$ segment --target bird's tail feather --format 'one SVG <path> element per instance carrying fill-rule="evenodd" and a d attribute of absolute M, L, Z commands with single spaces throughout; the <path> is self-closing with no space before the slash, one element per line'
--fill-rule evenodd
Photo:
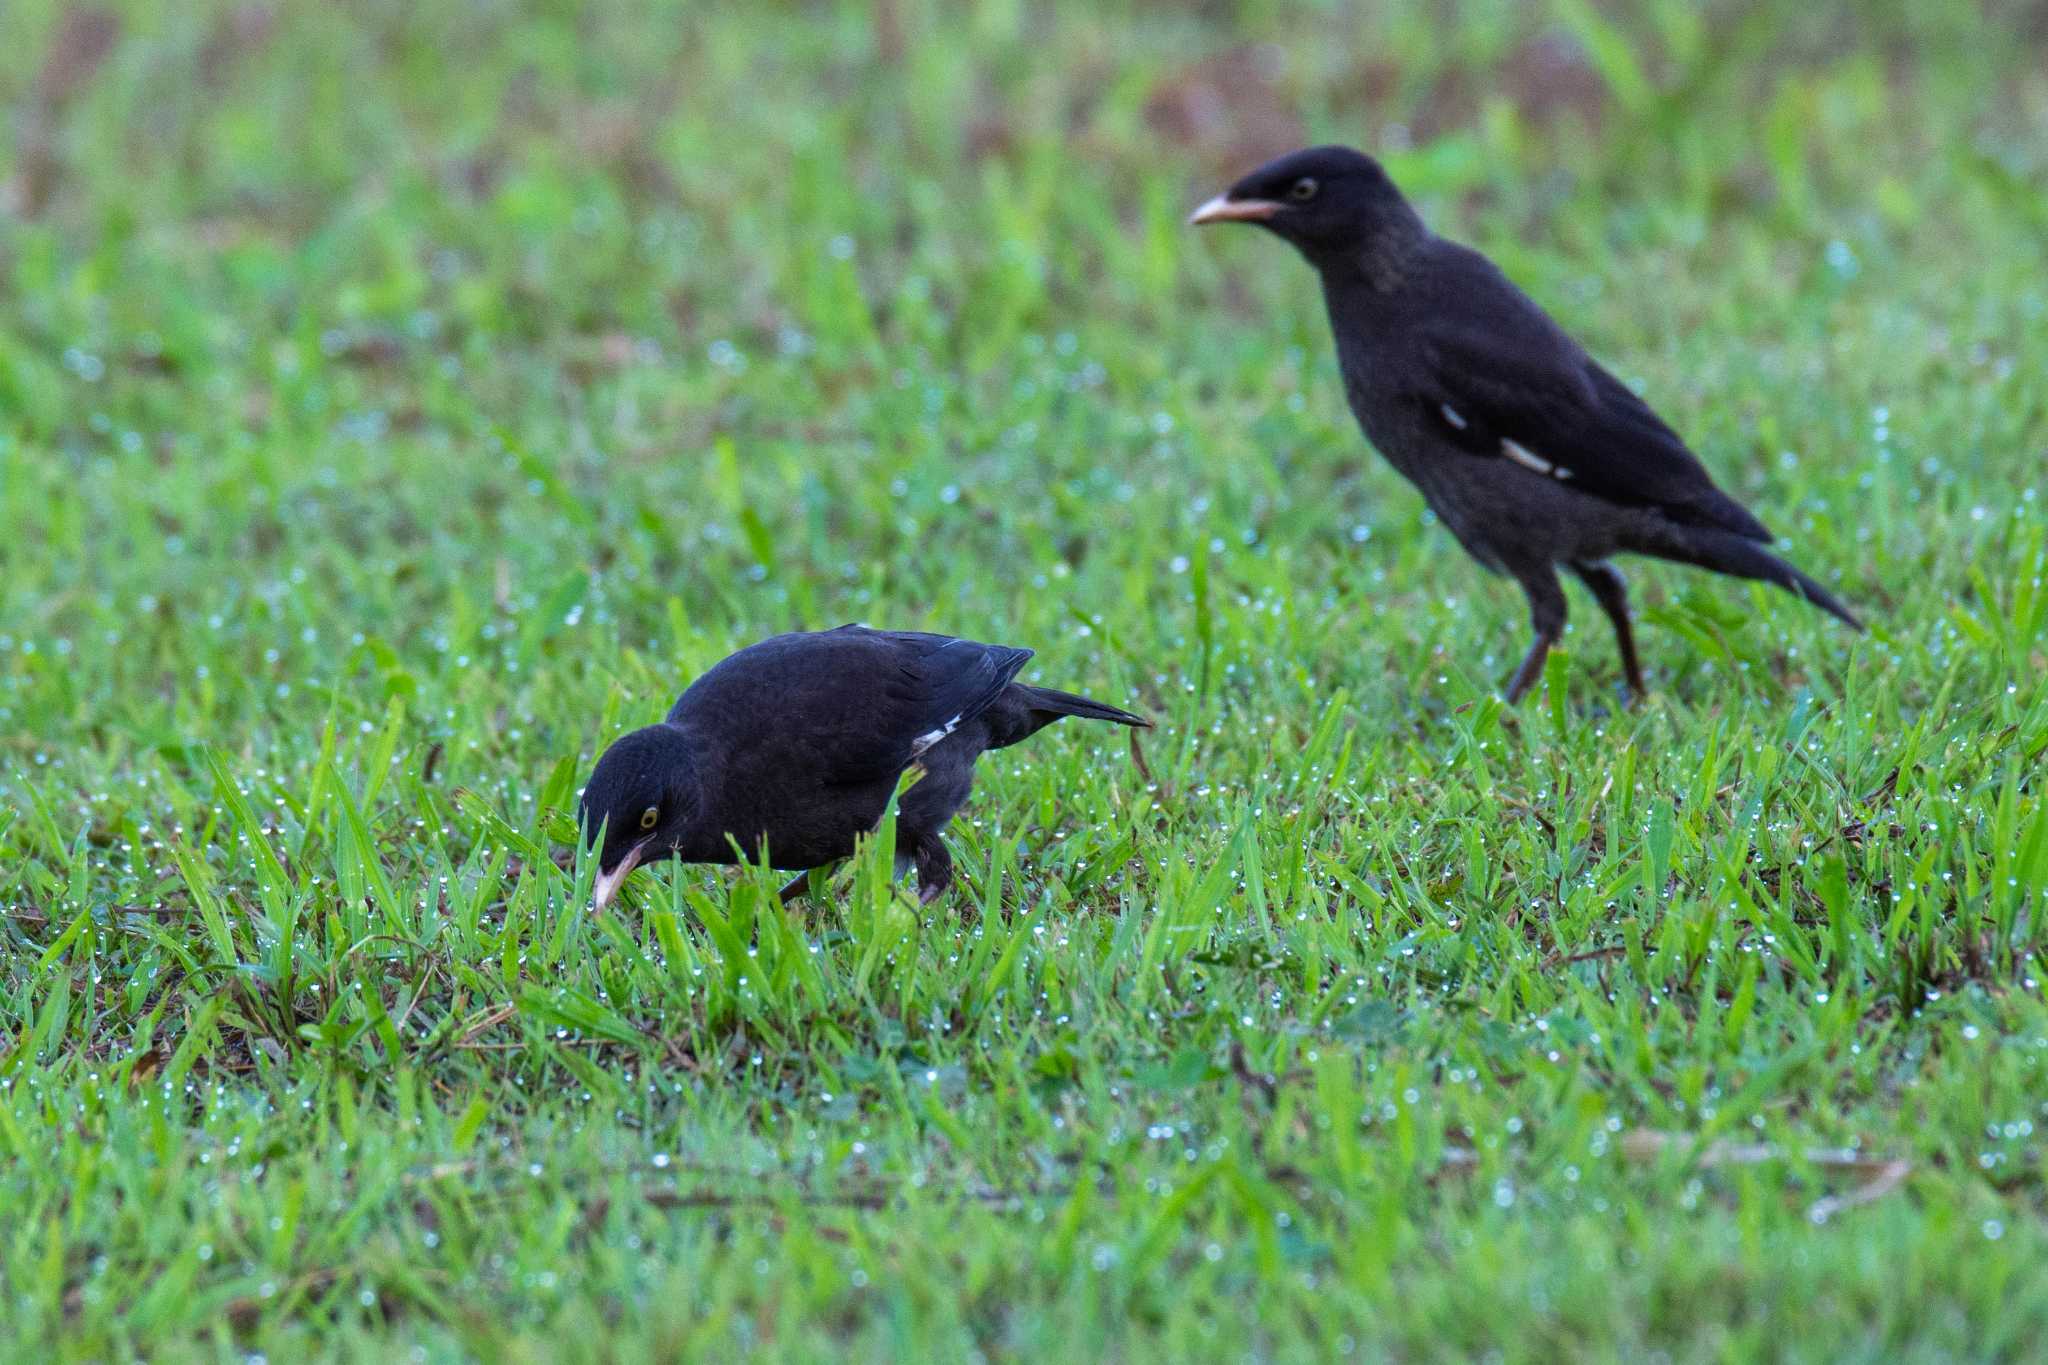
<path fill-rule="evenodd" d="M 1139 728 L 1150 728 L 1152 723 L 1143 717 L 1116 707 L 1077 695 L 1048 688 L 1017 684 L 1028 696 L 1032 711 L 1047 713 L 1048 720 L 1062 716 L 1073 716 L 1087 719 L 1107 721 Z"/>
<path fill-rule="evenodd" d="M 1854 613 L 1819 582 L 1772 553 L 1761 544 L 1732 534 L 1712 530 L 1690 529 L 1680 538 L 1657 547 L 1654 553 L 1724 574 L 1772 583 L 1804 598 L 1860 632 L 1864 627 Z"/>

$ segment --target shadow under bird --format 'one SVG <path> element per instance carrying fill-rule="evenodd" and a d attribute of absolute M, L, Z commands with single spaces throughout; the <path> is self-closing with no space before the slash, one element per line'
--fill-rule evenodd
<path fill-rule="evenodd" d="M 626 734 L 605 750 L 584 790 L 579 812 L 585 845 L 600 848 L 593 907 L 602 911 L 634 868 L 665 859 L 728 864 L 765 854 L 777 869 L 812 869 L 851 856 L 858 837 L 876 829 L 902 774 L 916 766 L 923 776 L 900 797 L 897 816 L 898 873 L 915 866 L 920 902 L 930 904 L 952 884 L 952 866 L 941 832 L 970 795 L 975 763 L 985 751 L 1013 745 L 1066 715 L 1146 728 L 1149 720 L 1102 702 L 1014 681 L 1034 651 L 925 633 L 880 631 L 850 624 L 830 631 L 778 635 L 729 655 L 690 685 L 662 722 Z M 804 888 L 800 877 L 783 889 L 786 901 Z"/>
<path fill-rule="evenodd" d="M 1504 688 L 1511 704 L 1531 687 L 1568 617 L 1558 566 L 1580 577 L 1613 625 L 1629 689 L 1646 691 L 1633 637 L 1623 576 L 1607 559 L 1621 551 L 1643 554 L 1782 586 L 1860 630 L 1856 616 L 1818 582 L 1770 552 L 1771 534 L 1748 510 L 1720 489 L 1681 438 L 1482 254 L 1433 234 L 1374 158 L 1334 145 L 1278 157 L 1193 212 L 1191 224 L 1250 222 L 1296 246 L 1320 276 L 1348 402 L 1369 440 L 1423 495 L 1440 520 L 1484 567 L 1514 577 L 1528 597 L 1535 640 Z"/>

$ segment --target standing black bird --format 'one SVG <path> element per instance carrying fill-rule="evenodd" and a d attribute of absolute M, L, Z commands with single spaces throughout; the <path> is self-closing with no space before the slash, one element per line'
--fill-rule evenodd
<path fill-rule="evenodd" d="M 1606 559 L 1617 552 L 1642 553 L 1785 587 L 1860 630 L 1856 617 L 1820 584 L 1768 551 L 1772 536 L 1756 518 L 1719 488 L 1680 437 L 1480 253 L 1432 234 L 1375 159 L 1334 145 L 1295 152 L 1267 164 L 1193 212 L 1190 223 L 1254 222 L 1293 244 L 1320 274 L 1349 404 L 1370 441 L 1414 484 L 1468 552 L 1489 569 L 1514 576 L 1528 596 L 1536 639 L 1505 687 L 1511 704 L 1527 691 L 1566 624 L 1566 604 L 1555 569 L 1562 564 L 1582 579 L 1614 626 L 1629 688 L 1640 696 L 1645 687 L 1632 636 L 1623 577 Z"/>
<path fill-rule="evenodd" d="M 604 751 L 581 798 L 580 815 L 585 845 L 601 844 L 593 907 L 602 910 L 634 867 L 667 858 L 726 864 L 765 852 L 775 868 L 810 869 L 850 856 L 858 836 L 875 829 L 902 773 L 916 765 L 924 774 L 898 802 L 898 873 L 915 864 L 922 903 L 936 899 L 952 883 L 951 861 L 940 834 L 970 793 L 975 762 L 984 751 L 1014 744 L 1065 715 L 1149 728 L 1140 716 L 1083 697 L 1012 681 L 1034 651 L 923 633 L 878 631 L 849 624 L 826 632 L 781 634 L 741 650 L 712 667 L 683 693 L 662 723 L 626 734 Z M 802 889 L 801 877 L 784 889 L 785 900 Z"/>

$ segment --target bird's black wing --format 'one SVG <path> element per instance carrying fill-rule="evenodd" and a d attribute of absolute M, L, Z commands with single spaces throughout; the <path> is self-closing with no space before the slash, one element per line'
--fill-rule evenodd
<path fill-rule="evenodd" d="M 1425 417 L 1452 443 L 1474 455 L 1509 460 L 1609 502 L 1657 509 L 1674 519 L 1768 542 L 1771 534 L 1753 515 L 1721 490 L 1682 439 L 1639 397 L 1556 329 L 1506 326 L 1495 332 L 1439 323 L 1425 328 L 1415 355 L 1420 376 L 1412 397 L 1425 408 Z"/>
<path fill-rule="evenodd" d="M 820 737 L 821 752 L 829 758 L 828 781 L 861 781 L 898 774 L 928 748 L 990 708 L 1032 656 L 1032 650 L 917 632 L 861 631 L 875 661 L 872 690 L 864 689 L 855 721 L 833 735 Z"/>
<path fill-rule="evenodd" d="M 670 718 L 716 737 L 734 770 L 802 774 L 829 785 L 891 779 L 942 738 L 990 708 L 1032 654 L 1031 650 L 916 632 L 889 632 L 845 625 L 835 630 L 777 636 L 733 655 L 698 680 L 678 702 Z"/>

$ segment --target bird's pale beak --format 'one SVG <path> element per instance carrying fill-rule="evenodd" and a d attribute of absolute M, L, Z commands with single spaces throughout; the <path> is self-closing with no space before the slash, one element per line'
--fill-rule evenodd
<path fill-rule="evenodd" d="M 592 908 L 593 913 L 602 913 L 614 898 L 626 878 L 638 865 L 648 842 L 643 841 L 627 851 L 611 871 L 600 870 L 593 889 Z"/>
<path fill-rule="evenodd" d="M 1219 222 L 1265 222 L 1274 217 L 1283 206 L 1275 201 L 1259 199 L 1233 199 L 1227 193 L 1210 199 L 1195 210 L 1187 220 L 1189 225 L 1203 225 Z"/>

